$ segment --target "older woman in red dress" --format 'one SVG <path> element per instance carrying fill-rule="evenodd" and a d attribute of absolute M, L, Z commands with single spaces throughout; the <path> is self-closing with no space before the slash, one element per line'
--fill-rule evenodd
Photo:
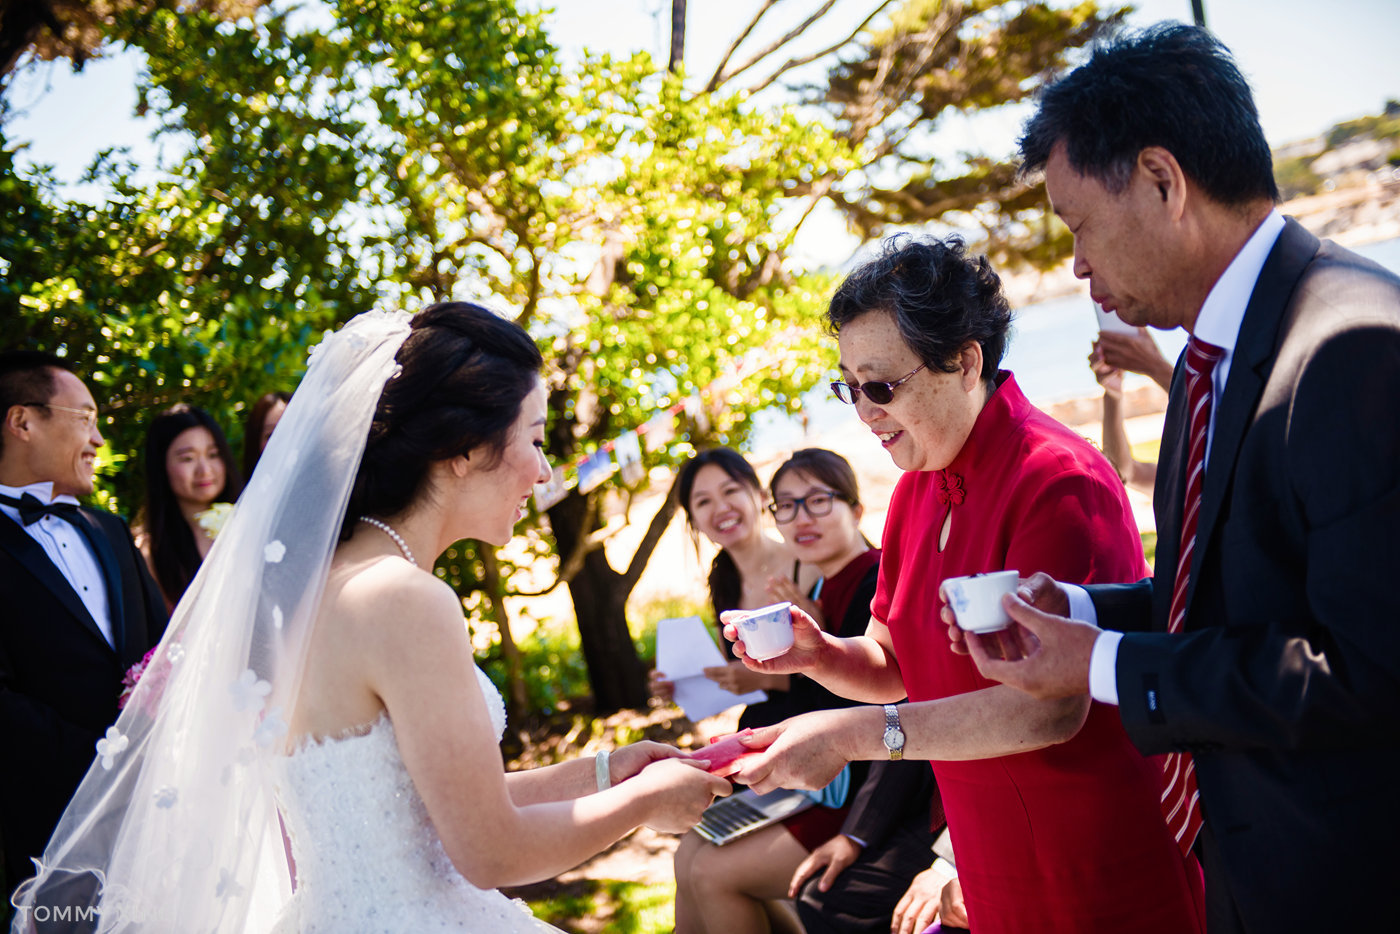
<path fill-rule="evenodd" d="M 947 627 L 939 619 L 941 581 L 956 576 L 1001 570 L 1046 571 L 1058 580 L 1103 583 L 1134 581 L 1148 573 L 1122 482 L 1097 449 L 1029 404 L 1010 372 L 998 370 L 1010 321 L 1010 311 L 986 259 L 969 257 L 954 239 L 894 241 L 845 281 L 831 301 L 829 320 L 838 337 L 842 381 L 833 384 L 904 472 L 889 506 L 879 583 L 865 636 L 840 640 L 795 615 L 796 644 L 785 656 L 749 666 L 761 671 L 801 671 L 839 694 L 882 705 L 809 713 L 758 732 L 751 745 L 771 744 L 736 776 L 758 789 L 820 786 L 848 760 L 908 757 L 932 760 L 953 840 L 968 919 L 977 934 L 1064 932 L 1068 934 L 1178 934 L 1203 930 L 1199 869 L 1170 837 L 1159 807 L 1161 768 L 1132 747 L 1114 711 L 1083 697 L 1041 703 L 981 677 L 968 657 L 950 651 Z"/>

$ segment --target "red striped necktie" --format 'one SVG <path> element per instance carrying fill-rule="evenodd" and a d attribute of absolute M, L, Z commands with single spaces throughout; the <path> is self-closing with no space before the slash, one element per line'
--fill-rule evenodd
<path fill-rule="evenodd" d="M 1225 351 L 1192 336 L 1187 345 L 1185 363 L 1188 410 L 1188 453 L 1179 554 L 1168 622 L 1168 633 L 1178 633 L 1183 627 L 1190 573 L 1202 500 L 1203 480 L 1212 403 L 1212 371 Z M 1191 850 L 1203 822 L 1192 757 L 1188 752 L 1174 752 L 1167 755 L 1164 765 L 1164 784 L 1161 802 L 1164 817 L 1184 855 Z"/>

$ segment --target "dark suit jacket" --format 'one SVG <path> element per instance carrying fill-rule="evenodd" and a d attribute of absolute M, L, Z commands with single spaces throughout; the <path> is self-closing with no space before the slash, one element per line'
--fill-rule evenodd
<path fill-rule="evenodd" d="M 122 676 L 162 636 L 167 618 L 163 599 L 122 519 L 104 511 L 82 508 L 80 529 L 93 547 L 106 581 L 116 648 L 107 643 L 79 597 L 39 545 L 15 522 L 0 514 L 0 729 L 3 733 L 4 766 L 0 768 L 0 835 L 4 842 L 7 881 L 11 888 L 33 873 L 30 857 L 39 857 L 69 799 L 94 759 L 96 742 L 117 717 Z"/>
<path fill-rule="evenodd" d="M 1145 754 L 1189 749 L 1195 756 L 1205 819 L 1221 850 L 1221 870 L 1213 870 L 1207 884 L 1227 884 L 1248 931 L 1275 932 L 1322 918 L 1334 930 L 1373 930 L 1393 909 L 1389 892 L 1400 872 L 1400 530 L 1400 278 L 1359 256 L 1315 238 L 1290 219 L 1262 269 L 1246 311 L 1225 390 L 1218 400 L 1183 634 L 1165 634 L 1179 548 L 1186 450 L 1185 387 L 1178 371 L 1167 412 L 1155 499 L 1159 535 L 1155 579 L 1142 584 L 1090 589 L 1102 626 L 1128 631 L 1119 648 L 1117 678 L 1123 725 Z"/>

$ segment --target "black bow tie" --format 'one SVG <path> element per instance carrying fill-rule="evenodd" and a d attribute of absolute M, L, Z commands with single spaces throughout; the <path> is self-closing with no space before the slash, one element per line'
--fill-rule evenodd
<path fill-rule="evenodd" d="M 18 509 L 22 523 L 27 527 L 47 515 L 54 515 L 72 522 L 76 516 L 78 508 L 75 504 L 63 502 L 43 503 L 31 493 L 25 493 L 20 499 L 0 494 L 0 502 Z"/>

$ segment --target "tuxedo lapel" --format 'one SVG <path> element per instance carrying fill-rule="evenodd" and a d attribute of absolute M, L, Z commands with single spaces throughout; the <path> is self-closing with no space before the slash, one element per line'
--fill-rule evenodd
<path fill-rule="evenodd" d="M 74 517 L 78 520 L 73 524 L 79 528 L 93 549 L 102 570 L 108 596 L 108 605 L 114 645 L 119 655 L 123 655 L 127 629 L 124 610 L 124 593 L 120 568 L 108 537 L 96 521 L 83 508 Z"/>
<path fill-rule="evenodd" d="M 77 621 L 106 647 L 111 647 L 75 590 L 47 555 L 42 546 L 23 530 L 21 526 L 6 516 L 0 514 L 0 548 L 4 548 L 30 573 L 54 595 Z"/>
<path fill-rule="evenodd" d="M 1232 360 L 1226 387 L 1216 409 L 1214 429 L 1204 476 L 1201 511 L 1197 532 L 1197 547 L 1193 556 L 1187 603 L 1188 614 L 1203 561 L 1211 549 L 1214 530 L 1231 483 L 1243 438 L 1252 420 L 1275 358 L 1281 324 L 1292 293 L 1306 266 L 1317 250 L 1320 242 L 1290 218 L 1263 265 L 1246 310 Z"/>

